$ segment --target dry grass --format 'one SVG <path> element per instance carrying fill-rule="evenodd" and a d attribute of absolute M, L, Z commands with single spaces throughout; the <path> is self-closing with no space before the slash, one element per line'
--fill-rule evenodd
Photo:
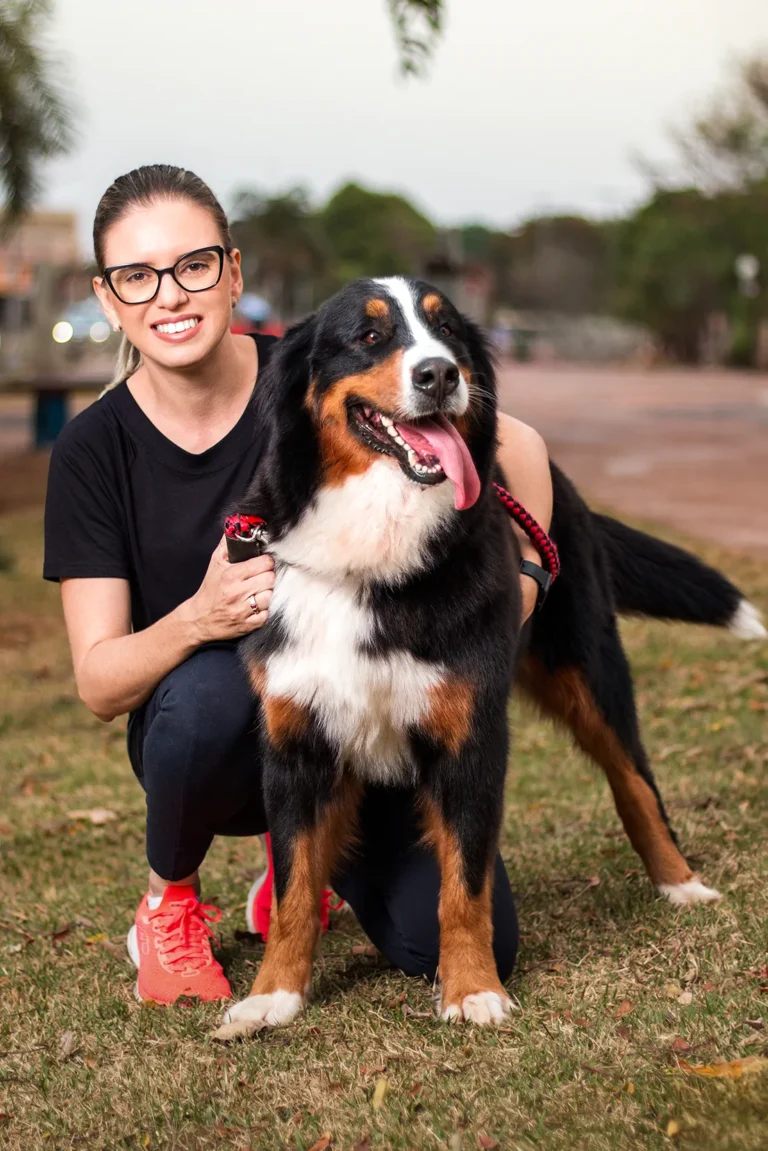
<path fill-rule="evenodd" d="M 0 856 L 0 1144 L 12 1149 L 65 1148 L 309 1148 L 328 1131 L 334 1148 L 499 1148 L 595 1149 L 663 1147 L 756 1149 L 767 1145 L 768 1073 L 727 1080 L 698 1078 L 679 1069 L 678 1056 L 695 1065 L 768 1054 L 768 853 L 765 848 L 768 745 L 768 651 L 706 630 L 635 623 L 626 626 L 647 742 L 683 844 L 725 899 L 718 905 L 677 912 L 655 898 L 621 832 L 603 780 L 551 729 L 515 708 L 516 749 L 510 776 L 503 848 L 517 893 L 523 934 L 519 968 L 510 985 L 522 1009 L 499 1033 L 444 1026 L 433 1019 L 431 989 L 351 953 L 360 936 L 342 924 L 327 937 L 317 967 L 315 1004 L 297 1026 L 224 1049 L 211 1042 L 217 1009 L 193 1006 L 164 1010 L 136 1004 L 122 942 L 144 882 L 142 797 L 124 755 L 122 725 L 101 726 L 76 700 L 55 591 L 38 580 L 40 521 L 37 512 L 0 520 L 0 541 L 14 557 L 13 571 L 0 574 Z M 213 847 L 205 873 L 205 897 L 223 907 L 223 959 L 237 994 L 248 989 L 261 947 L 237 938 L 248 881 L 261 859 L 257 841 L 221 840 Z M 768 603 L 768 567 L 730 556 L 726 567 L 764 608 Z M 68 811 L 109 807 L 119 818 L 102 826 L 67 817 Z M 388 1091 L 376 1109 L 372 1098 L 378 1079 L 386 1079 Z"/>

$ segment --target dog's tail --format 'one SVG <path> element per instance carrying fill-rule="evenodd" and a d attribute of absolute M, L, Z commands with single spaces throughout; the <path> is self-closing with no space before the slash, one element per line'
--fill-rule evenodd
<path fill-rule="evenodd" d="M 684 550 L 606 516 L 592 513 L 596 528 L 607 552 L 617 612 L 726 627 L 734 634 L 745 639 L 767 638 L 768 634 L 757 608 L 746 600 L 741 591 L 720 573 Z"/>

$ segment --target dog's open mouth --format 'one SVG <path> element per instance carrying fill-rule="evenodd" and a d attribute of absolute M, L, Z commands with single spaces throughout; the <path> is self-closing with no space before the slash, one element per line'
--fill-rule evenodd
<path fill-rule="evenodd" d="M 441 413 L 408 422 L 396 420 L 362 401 L 350 403 L 348 409 L 350 426 L 354 434 L 367 446 L 373 450 L 394 457 L 408 478 L 423 485 L 441 484 L 447 477 L 453 481 L 455 488 L 455 507 L 460 510 L 471 506 L 477 500 L 480 490 L 480 482 L 471 456 L 463 438 L 450 420 Z"/>

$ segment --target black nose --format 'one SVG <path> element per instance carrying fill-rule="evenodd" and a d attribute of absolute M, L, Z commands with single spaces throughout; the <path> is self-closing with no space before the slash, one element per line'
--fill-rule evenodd
<path fill-rule="evenodd" d="M 449 360 L 437 357 L 422 360 L 412 369 L 412 379 L 415 388 L 429 396 L 439 404 L 455 391 L 458 386 L 460 377 L 458 367 Z"/>

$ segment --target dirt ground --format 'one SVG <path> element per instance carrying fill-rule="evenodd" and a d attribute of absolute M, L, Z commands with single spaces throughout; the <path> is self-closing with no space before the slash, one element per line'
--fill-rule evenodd
<path fill-rule="evenodd" d="M 697 537 L 753 554 L 768 555 L 768 375 L 710 371 L 507 365 L 501 370 L 501 407 L 541 430 L 553 456 L 588 498 L 624 514 L 662 522 Z M 0 397 L 0 511 L 41 503 L 46 471 L 46 456 L 28 454 L 30 406 L 26 399 Z M 86 396 L 74 401 L 77 410 L 93 397 Z"/>
<path fill-rule="evenodd" d="M 587 496 L 624 514 L 662 522 L 694 536 L 755 555 L 768 555 L 768 376 L 733 372 L 557 367 L 506 365 L 501 372 L 501 407 L 538 428 L 547 441 L 552 457 Z"/>

